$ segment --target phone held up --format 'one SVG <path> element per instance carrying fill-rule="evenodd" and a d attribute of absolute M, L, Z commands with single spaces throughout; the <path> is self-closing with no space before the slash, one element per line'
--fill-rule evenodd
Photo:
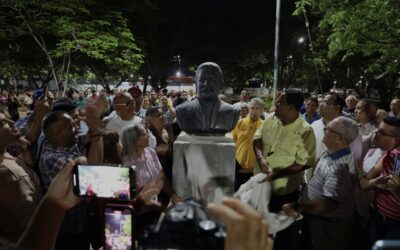
<path fill-rule="evenodd" d="M 136 183 L 135 166 L 105 165 L 99 165 L 79 164 L 74 167 L 74 190 L 75 194 L 81 197 L 92 197 L 113 199 L 121 201 L 128 201 L 136 196 Z"/>
<path fill-rule="evenodd" d="M 395 175 L 399 176 L 400 174 L 400 154 L 398 154 L 394 159 L 393 166 L 394 164 L 394 168 L 393 170 Z"/>
<path fill-rule="evenodd" d="M 122 249 L 127 250 L 135 249 L 135 243 L 133 231 L 133 215 L 133 210 L 132 206 L 128 205 L 113 204 L 109 204 L 105 207 L 104 214 L 104 250 Z"/>
<path fill-rule="evenodd" d="M 48 89 L 47 91 L 48 87 L 46 84 L 43 88 L 43 92 L 41 96 L 44 98 L 48 98 L 47 97 Z"/>

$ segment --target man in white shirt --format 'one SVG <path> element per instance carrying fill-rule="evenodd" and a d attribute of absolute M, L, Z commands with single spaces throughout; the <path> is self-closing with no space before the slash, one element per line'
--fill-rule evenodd
<path fill-rule="evenodd" d="M 324 129 L 326 125 L 331 121 L 337 117 L 341 115 L 341 112 L 344 105 L 344 100 L 338 96 L 334 94 L 327 94 L 319 103 L 319 114 L 322 118 L 312 123 L 311 125 L 313 129 L 316 139 L 316 159 L 318 160 L 321 156 L 324 151 L 326 151 L 326 146 L 322 143 L 322 139 L 324 135 Z"/>
<path fill-rule="evenodd" d="M 388 115 L 391 116 L 400 118 L 400 100 L 399 98 L 395 98 L 391 101 L 390 106 L 390 111 Z"/>
<path fill-rule="evenodd" d="M 130 94 L 124 92 L 120 92 L 115 95 L 113 101 L 113 105 L 114 111 L 108 116 L 103 119 L 106 129 L 112 129 L 116 131 L 121 135 L 123 129 L 126 125 L 131 124 L 138 124 L 143 123 L 143 119 L 135 115 L 135 104 L 134 100 Z"/>
<path fill-rule="evenodd" d="M 316 139 L 316 163 L 320 159 L 321 155 L 327 150 L 326 145 L 321 142 L 324 136 L 324 129 L 329 122 L 342 115 L 342 109 L 345 104 L 344 100 L 339 96 L 333 93 L 329 93 L 320 101 L 319 106 L 319 114 L 322 118 L 312 123 L 311 126 L 314 132 Z M 356 165 L 362 164 L 362 141 L 361 136 L 358 136 L 351 144 L 350 146 Z M 311 176 L 312 169 L 308 169 L 306 175 L 306 179 L 309 179 Z"/>
<path fill-rule="evenodd" d="M 240 101 L 234 104 L 233 105 L 236 110 L 239 110 L 242 103 L 249 103 L 250 99 L 250 95 L 247 89 L 243 89 L 240 95 Z"/>

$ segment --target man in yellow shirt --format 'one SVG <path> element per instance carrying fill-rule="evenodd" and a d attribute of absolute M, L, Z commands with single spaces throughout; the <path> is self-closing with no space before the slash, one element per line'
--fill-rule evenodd
<path fill-rule="evenodd" d="M 261 114 L 263 113 L 263 101 L 259 98 L 253 98 L 249 104 L 249 112 L 248 116 L 238 121 L 233 131 L 232 132 L 233 138 L 236 144 L 236 160 L 235 183 L 235 191 L 237 191 L 241 185 L 250 179 L 253 175 L 254 167 L 256 163 L 256 159 L 252 145 L 253 141 L 253 137 L 256 131 L 262 124 Z"/>
<path fill-rule="evenodd" d="M 280 211 L 283 204 L 297 201 L 299 197 L 299 186 L 304 170 L 315 165 L 315 136 L 311 127 L 300 115 L 300 109 L 304 101 L 303 92 L 293 89 L 287 89 L 281 94 L 276 103 L 276 111 L 265 119 L 260 129 L 258 129 L 253 138 L 253 145 L 258 165 L 255 169 L 255 173 L 262 172 L 268 174 L 266 181 L 271 181 L 272 185 L 272 194 L 269 206 L 270 212 L 276 212 Z M 294 225 L 278 233 L 275 238 L 274 249 L 293 249 L 298 243 L 299 235 Z"/>

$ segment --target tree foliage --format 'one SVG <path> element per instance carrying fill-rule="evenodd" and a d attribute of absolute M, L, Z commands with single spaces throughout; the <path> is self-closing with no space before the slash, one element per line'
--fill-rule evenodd
<path fill-rule="evenodd" d="M 379 84 L 381 88 L 378 88 L 382 97 L 388 94 L 383 92 L 393 90 L 395 86 L 394 82 L 398 75 L 400 68 L 400 19 L 397 14 L 400 13 L 400 2 L 396 0 L 358 0 L 346 1 L 342 0 L 338 1 L 322 0 L 301 0 L 296 2 L 296 8 L 295 15 L 301 15 L 305 11 L 312 16 L 319 18 L 318 27 L 318 31 L 327 33 L 326 40 L 328 47 L 326 58 L 332 64 L 336 66 L 348 67 L 351 72 L 358 74 L 356 77 L 363 75 L 372 83 Z M 355 79 L 348 79 L 354 83 Z"/>
<path fill-rule="evenodd" d="M 42 71 L 51 72 L 51 76 L 59 85 L 63 80 L 66 84 L 70 73 L 76 74 L 91 71 L 101 83 L 107 84 L 107 78 L 120 77 L 137 72 L 143 61 L 143 56 L 135 41 L 131 31 L 128 27 L 128 22 L 121 11 L 105 8 L 105 0 L 78 1 L 80 0 L 65 1 L 57 0 L 53 1 L 37 0 L 33 1 L 23 0 L 5 0 L 0 7 L 5 15 L 0 20 L 0 24 L 2 28 L 1 37 L 6 38 L 2 43 L 2 48 L 5 48 L 0 55 L 5 63 L 21 66 L 19 61 L 12 61 L 11 54 L 23 56 L 28 51 L 33 51 L 35 56 L 31 58 L 30 65 L 21 65 L 32 68 L 46 57 L 47 63 L 42 66 L 36 74 Z"/>

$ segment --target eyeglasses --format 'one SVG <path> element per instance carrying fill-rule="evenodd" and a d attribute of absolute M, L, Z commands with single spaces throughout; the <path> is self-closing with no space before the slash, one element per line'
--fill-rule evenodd
<path fill-rule="evenodd" d="M 129 107 L 134 105 L 134 102 L 132 100 L 128 100 L 128 101 L 125 102 L 127 103 L 114 103 L 113 106 L 125 106 Z"/>
<path fill-rule="evenodd" d="M 321 105 L 323 103 L 327 105 L 338 105 L 333 101 L 329 101 L 331 100 L 325 101 L 326 100 L 321 100 L 320 103 Z"/>
<path fill-rule="evenodd" d="M 142 136 L 148 136 L 148 133 L 141 133 L 140 132 L 139 137 Z"/>
<path fill-rule="evenodd" d="M 344 135 L 334 130 L 328 126 L 327 126 L 323 129 L 324 133 L 328 133 L 326 132 L 329 131 L 333 133 L 337 134 L 341 136 L 342 136 Z"/>
<path fill-rule="evenodd" d="M 398 136 L 388 134 L 381 128 L 380 128 L 374 132 L 379 136 L 383 136 L 395 138 L 398 138 Z"/>

